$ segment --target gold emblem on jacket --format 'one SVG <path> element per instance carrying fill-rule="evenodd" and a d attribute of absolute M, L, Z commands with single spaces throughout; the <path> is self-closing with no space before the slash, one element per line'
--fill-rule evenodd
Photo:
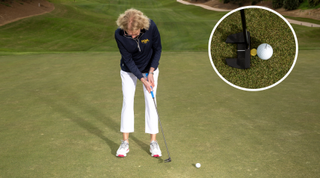
<path fill-rule="evenodd" d="M 149 40 L 147 39 L 142 40 L 140 41 L 145 44 L 149 42 Z"/>

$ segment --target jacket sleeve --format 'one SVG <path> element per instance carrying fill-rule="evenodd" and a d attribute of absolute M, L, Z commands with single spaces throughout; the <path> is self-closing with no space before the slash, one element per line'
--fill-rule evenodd
<path fill-rule="evenodd" d="M 151 67 L 152 67 L 156 69 L 158 68 L 159 62 L 161 55 L 162 48 L 160 34 L 157 27 L 154 22 L 152 22 L 154 26 L 153 29 L 153 42 L 152 47 L 154 51 L 153 60 L 152 58 Z"/>
<path fill-rule="evenodd" d="M 122 56 L 123 61 L 129 70 L 140 80 L 140 79 L 144 77 L 143 76 L 142 74 L 136 65 L 132 58 L 132 54 L 127 51 L 122 44 L 117 38 L 115 35 L 115 37 L 116 41 L 120 52 Z"/>

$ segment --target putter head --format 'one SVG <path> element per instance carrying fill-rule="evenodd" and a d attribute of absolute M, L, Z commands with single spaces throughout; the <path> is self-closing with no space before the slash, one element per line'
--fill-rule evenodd
<path fill-rule="evenodd" d="M 164 163 L 171 162 L 171 158 L 170 157 L 167 159 L 163 161 L 166 162 Z"/>
<path fill-rule="evenodd" d="M 246 69 L 250 68 L 250 62 L 251 58 L 250 51 L 251 46 L 250 35 L 246 28 L 246 22 L 244 10 L 240 10 L 241 15 L 241 19 L 242 23 L 243 31 L 239 33 L 229 35 L 227 38 L 226 43 L 232 43 L 237 44 L 237 58 L 226 58 L 226 63 L 231 67 L 242 69 Z"/>

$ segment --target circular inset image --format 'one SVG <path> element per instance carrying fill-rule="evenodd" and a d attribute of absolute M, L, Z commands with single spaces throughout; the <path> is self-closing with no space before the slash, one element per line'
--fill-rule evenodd
<path fill-rule="evenodd" d="M 291 72 L 296 62 L 298 54 L 298 44 L 296 35 L 292 27 L 287 20 L 278 13 L 268 8 L 259 6 L 246 6 L 234 10 L 225 15 L 215 26 L 209 38 L 208 52 L 211 63 L 214 69 L 221 79 L 230 85 L 236 88 L 247 91 L 259 91 L 271 88 L 282 82 Z"/>

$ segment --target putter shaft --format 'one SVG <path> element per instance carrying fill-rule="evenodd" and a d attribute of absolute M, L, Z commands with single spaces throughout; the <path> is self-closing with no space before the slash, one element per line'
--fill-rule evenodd
<path fill-rule="evenodd" d="M 171 158 L 168 148 L 164 134 L 160 118 L 159 119 L 159 114 L 158 114 L 156 102 L 152 91 L 152 94 L 153 98 L 152 96 L 155 106 L 156 110 L 158 117 L 158 118 L 160 125 L 161 131 L 163 136 L 167 151 L 169 158 L 164 161 L 166 162 L 171 162 Z"/>
<path fill-rule="evenodd" d="M 158 116 L 158 118 L 160 125 L 161 130 L 164 140 L 167 151 L 169 158 L 163 161 L 167 162 L 171 162 L 171 158 L 170 155 L 166 141 L 163 130 L 160 118 L 158 113 L 157 106 L 154 95 L 152 90 L 151 89 L 151 93 L 150 91 L 153 101 L 154 101 L 155 109 L 156 107 L 156 112 Z M 148 73 L 146 73 L 146 78 L 148 75 Z M 152 89 L 152 87 L 150 88 Z"/>

